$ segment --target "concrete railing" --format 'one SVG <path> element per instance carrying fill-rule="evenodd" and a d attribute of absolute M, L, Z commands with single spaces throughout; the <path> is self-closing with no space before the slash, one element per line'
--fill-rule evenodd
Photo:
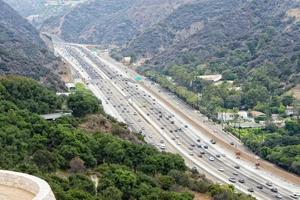
<path fill-rule="evenodd" d="M 55 200 L 55 197 L 50 187 L 47 182 L 37 177 L 30 175 L 22 173 L 10 171 L 2 170 L 0 170 L 0 185 L 3 185 L 23 190 L 33 194 L 34 196 L 33 200 Z"/>

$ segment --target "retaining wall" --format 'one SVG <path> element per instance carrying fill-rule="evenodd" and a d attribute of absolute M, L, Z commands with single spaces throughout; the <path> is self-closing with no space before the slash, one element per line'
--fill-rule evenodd
<path fill-rule="evenodd" d="M 0 170 L 0 184 L 21 189 L 31 193 L 35 195 L 36 196 L 32 199 L 35 200 L 55 200 L 55 197 L 50 187 L 47 182 L 37 177 L 30 175 L 22 173 L 10 171 L 2 170 Z"/>

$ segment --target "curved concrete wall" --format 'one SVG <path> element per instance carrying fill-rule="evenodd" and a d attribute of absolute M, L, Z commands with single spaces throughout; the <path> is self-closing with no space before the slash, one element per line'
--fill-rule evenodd
<path fill-rule="evenodd" d="M 2 170 L 0 170 L 0 184 L 12 187 L 21 189 L 29 192 L 35 195 L 36 196 L 32 199 L 35 200 L 55 200 L 55 197 L 50 187 L 47 182 L 37 177 L 17 172 Z"/>

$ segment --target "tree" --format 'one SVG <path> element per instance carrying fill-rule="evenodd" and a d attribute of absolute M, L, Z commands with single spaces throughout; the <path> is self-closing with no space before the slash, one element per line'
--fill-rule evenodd
<path fill-rule="evenodd" d="M 284 106 L 288 106 L 292 105 L 292 104 L 294 101 L 294 97 L 290 95 L 286 95 L 282 97 L 282 103 Z"/>
<path fill-rule="evenodd" d="M 235 108 L 239 108 L 241 104 L 241 96 L 236 94 L 232 94 L 234 95 L 230 95 L 226 98 L 224 103 L 226 108 L 227 108 L 231 109 L 237 107 Z"/>
<path fill-rule="evenodd" d="M 74 116 L 78 117 L 82 117 L 86 115 L 87 114 L 95 113 L 99 111 L 100 111 L 100 106 L 101 102 L 94 96 L 89 92 L 76 91 L 75 93 L 70 95 L 68 99 L 68 107 L 74 112 L 72 112 Z"/>
<path fill-rule="evenodd" d="M 56 156 L 52 153 L 46 150 L 37 150 L 33 155 L 33 160 L 40 168 L 41 169 L 46 171 L 51 172 L 56 170 L 58 166 L 58 161 Z"/>
<path fill-rule="evenodd" d="M 101 197 L 106 200 L 122 200 L 123 193 L 117 188 L 113 186 L 109 186 L 111 187 L 108 187 L 104 190 L 101 192 Z"/>
<path fill-rule="evenodd" d="M 174 186 L 175 181 L 174 178 L 170 177 L 171 176 L 162 175 L 158 177 L 159 184 L 161 185 L 162 189 L 167 190 L 169 190 L 170 189 L 173 184 Z"/>

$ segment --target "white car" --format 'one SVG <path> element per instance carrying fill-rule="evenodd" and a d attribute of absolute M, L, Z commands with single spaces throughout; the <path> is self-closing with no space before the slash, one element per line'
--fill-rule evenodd
<path fill-rule="evenodd" d="M 224 172 L 224 168 L 220 168 L 218 169 L 220 172 Z"/>
<path fill-rule="evenodd" d="M 211 161 L 214 161 L 216 159 L 213 157 L 209 157 L 210 162 Z"/>

